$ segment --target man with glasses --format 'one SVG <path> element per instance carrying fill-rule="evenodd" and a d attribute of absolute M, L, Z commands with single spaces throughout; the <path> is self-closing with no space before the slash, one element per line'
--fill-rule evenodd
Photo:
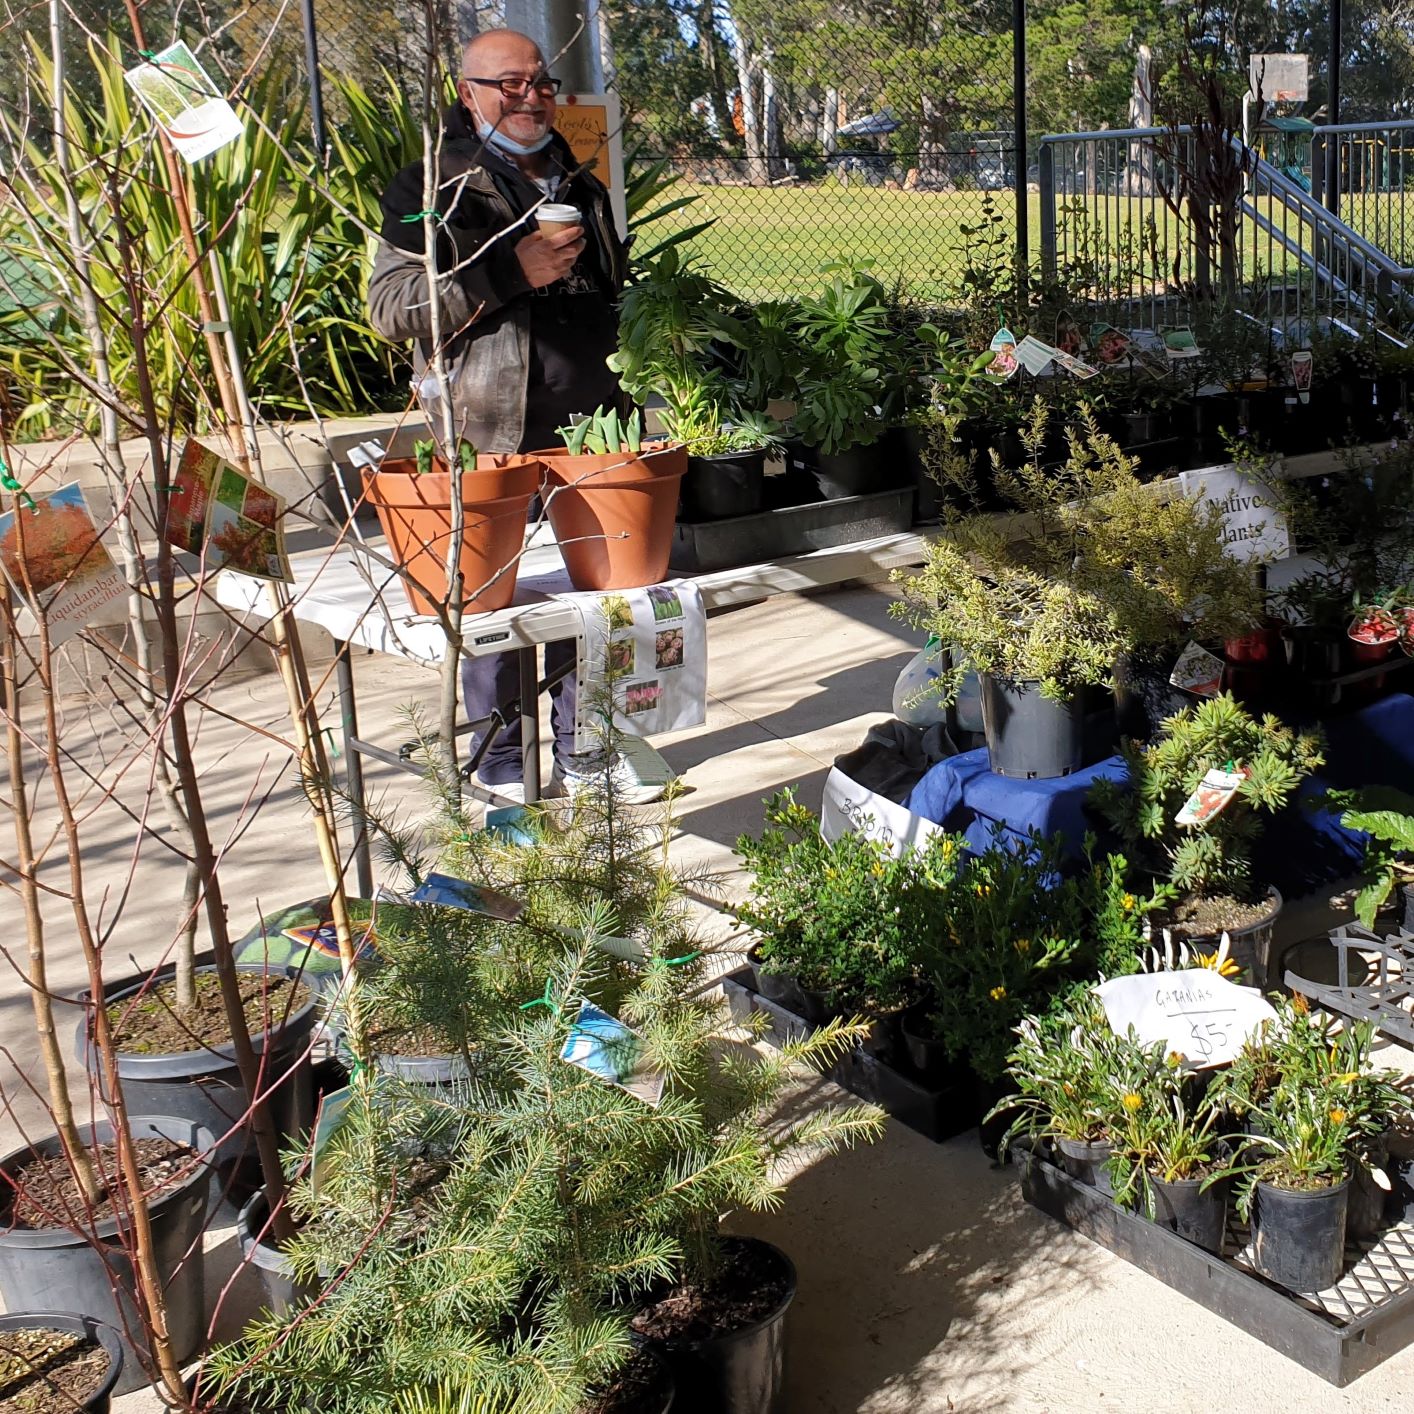
<path fill-rule="evenodd" d="M 437 278 L 442 338 L 456 430 L 483 452 L 531 451 L 563 443 L 555 431 L 572 417 L 621 400 L 617 380 L 605 365 L 617 342 L 616 301 L 624 280 L 626 248 L 614 228 L 606 188 L 579 164 L 554 127 L 559 80 L 550 75 L 537 44 L 518 31 L 500 30 L 479 34 L 463 50 L 457 102 L 445 111 L 435 194 Z M 443 424 L 434 384 L 425 376 L 431 351 L 432 318 L 424 253 L 424 172 L 420 161 L 398 173 L 384 195 L 381 239 L 370 281 L 369 302 L 373 326 L 387 339 L 415 340 L 415 382 L 429 419 L 440 435 Z M 469 658 L 462 665 L 467 716 L 474 721 L 518 695 L 519 678 L 515 655 Z M 522 778 L 518 719 L 496 739 L 478 768 L 482 783 L 514 796 Z M 573 675 L 551 697 L 557 780 L 573 772 Z M 533 208 L 546 201 L 573 205 L 582 215 L 581 225 L 543 232 L 536 227 Z M 545 665 L 550 675 L 574 660 L 574 645 L 548 644 Z"/>

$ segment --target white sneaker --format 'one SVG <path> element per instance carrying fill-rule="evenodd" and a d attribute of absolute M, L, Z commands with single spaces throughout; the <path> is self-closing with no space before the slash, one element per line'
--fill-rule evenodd
<path fill-rule="evenodd" d="M 603 783 L 606 771 L 603 755 L 599 753 L 586 753 L 555 761 L 550 781 L 544 792 L 547 798 L 566 796 L 572 797 Z M 630 805 L 644 805 L 660 800 L 674 775 L 668 767 L 665 774 L 655 773 L 646 779 L 623 754 L 615 753 L 609 770 L 620 800 Z"/>
<path fill-rule="evenodd" d="M 506 782 L 498 784 L 488 784 L 478 779 L 478 784 L 482 789 L 493 793 L 498 799 L 488 807 L 493 809 L 498 805 L 525 804 L 525 787 L 523 781 Z"/>

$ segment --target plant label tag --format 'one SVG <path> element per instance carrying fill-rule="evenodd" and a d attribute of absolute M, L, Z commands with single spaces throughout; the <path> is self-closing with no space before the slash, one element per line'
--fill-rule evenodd
<path fill-rule="evenodd" d="M 1245 1042 L 1277 1015 L 1255 990 L 1239 986 L 1210 969 L 1196 968 L 1114 978 L 1095 987 L 1112 1030 L 1122 1037 L 1132 1026 L 1141 1045 L 1163 1044 L 1167 1053 L 1176 1053 L 1196 1069 L 1208 1068 L 1234 1060 Z"/>
<path fill-rule="evenodd" d="M 560 1059 L 618 1087 L 653 1107 L 660 1103 L 665 1083 L 664 1074 L 646 1062 L 642 1037 L 620 1021 L 588 1002 L 584 1002 L 560 1052 Z"/>
<path fill-rule="evenodd" d="M 1290 356 L 1290 364 L 1293 382 L 1299 401 L 1303 404 L 1309 403 L 1313 371 L 1313 355 L 1311 349 L 1294 350 Z"/>
<path fill-rule="evenodd" d="M 424 880 L 409 896 L 411 902 L 456 908 L 478 913 L 502 922 L 516 922 L 524 911 L 524 905 L 509 896 L 464 880 L 434 872 L 427 875 Z"/>
<path fill-rule="evenodd" d="M 1028 334 L 1015 347 L 1014 353 L 1019 365 L 1034 376 L 1042 373 L 1049 367 L 1056 355 L 1057 350 Z"/>
<path fill-rule="evenodd" d="M 1225 661 L 1194 642 L 1190 641 L 1179 656 L 1170 675 L 1169 684 L 1198 696 L 1213 697 L 1220 693 Z"/>
<path fill-rule="evenodd" d="M 124 79 L 165 133 L 175 150 L 192 164 L 241 137 L 244 130 L 240 119 L 186 44 L 179 41 L 124 73 Z"/>
<path fill-rule="evenodd" d="M 1240 768 L 1230 771 L 1214 767 L 1207 772 L 1197 788 L 1184 803 L 1175 818 L 1175 823 L 1182 826 L 1202 826 L 1219 814 L 1231 802 L 1249 772 Z"/>
<path fill-rule="evenodd" d="M 1003 381 L 1011 377 L 1017 370 L 1020 365 L 1017 356 L 1017 339 L 1007 327 L 1000 327 L 990 341 L 989 348 L 994 357 L 985 370 L 987 375 L 999 381 Z"/>
<path fill-rule="evenodd" d="M 1088 350 L 1083 331 L 1072 310 L 1067 307 L 1058 312 L 1055 323 L 1054 344 L 1058 350 L 1077 359 Z"/>
<path fill-rule="evenodd" d="M 1167 357 L 1174 361 L 1199 357 L 1200 350 L 1190 326 L 1182 326 L 1163 330 L 1162 339 Z"/>
<path fill-rule="evenodd" d="M 1090 344 L 1095 360 L 1101 364 L 1116 364 L 1128 357 L 1131 350 L 1131 339 L 1121 330 L 1105 323 L 1092 323 L 1089 330 Z"/>

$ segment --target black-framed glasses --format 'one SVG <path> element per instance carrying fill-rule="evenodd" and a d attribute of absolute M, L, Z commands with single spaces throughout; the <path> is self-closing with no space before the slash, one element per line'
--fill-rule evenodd
<path fill-rule="evenodd" d="M 520 99 L 533 90 L 538 96 L 547 98 L 556 96 L 562 87 L 562 80 L 544 74 L 531 79 L 515 78 L 484 78 L 462 75 L 464 81 L 483 86 L 497 88 L 503 97 L 510 99 Z"/>

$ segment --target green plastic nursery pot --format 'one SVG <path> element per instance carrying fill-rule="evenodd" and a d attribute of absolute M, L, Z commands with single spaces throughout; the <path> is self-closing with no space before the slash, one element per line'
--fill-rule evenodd
<path fill-rule="evenodd" d="M 1257 1182 L 1252 1212 L 1252 1255 L 1255 1268 L 1261 1275 L 1294 1292 L 1309 1293 L 1324 1290 L 1337 1282 L 1342 1274 L 1350 1180 L 1337 1186 L 1308 1192 L 1283 1188 L 1264 1181 Z"/>
<path fill-rule="evenodd" d="M 9 1309 L 43 1308 L 96 1313 L 122 1333 L 124 1364 L 113 1393 L 124 1394 L 147 1383 L 145 1348 L 139 1351 L 129 1337 L 141 1339 L 133 1264 L 118 1237 L 122 1221 L 115 1216 L 98 1223 L 84 1233 L 61 1228 L 7 1227 L 0 1231 L 0 1296 Z M 208 1209 L 213 1135 L 185 1118 L 152 1116 L 129 1119 L 134 1140 L 158 1138 L 190 1147 L 198 1157 L 184 1177 L 148 1201 L 158 1271 L 166 1296 L 169 1334 L 178 1364 L 195 1354 L 205 1334 L 204 1252 L 200 1239 Z M 0 1193 L 14 1189 L 16 1171 L 38 1154 L 62 1166 L 63 1148 L 58 1136 L 50 1136 L 0 1157 Z M 112 1141 L 112 1127 L 106 1122 L 79 1128 L 85 1143 L 101 1145 Z"/>
<path fill-rule="evenodd" d="M 785 1414 L 785 1318 L 799 1287 L 796 1271 L 789 1257 L 773 1245 L 755 1238 L 729 1237 L 721 1239 L 726 1254 L 749 1251 L 777 1267 L 785 1283 L 785 1294 L 775 1307 L 763 1317 L 742 1329 L 698 1338 L 646 1339 L 646 1343 L 663 1357 L 673 1375 L 677 1395 L 672 1405 L 674 1414 Z"/>
<path fill-rule="evenodd" d="M 1225 1229 L 1228 1185 L 1220 1181 L 1205 1190 L 1201 1179 L 1163 1180 L 1151 1174 L 1149 1179 L 1154 1199 L 1154 1221 L 1210 1252 L 1220 1253 Z"/>
<path fill-rule="evenodd" d="M 1083 697 L 1079 694 L 1061 703 L 1042 695 L 1038 681 L 1006 682 L 987 673 L 980 675 L 982 713 L 991 771 L 1004 777 L 1022 779 L 1046 779 L 1066 776 L 1083 767 L 1085 718 Z"/>
<path fill-rule="evenodd" d="M 1058 1138 L 1056 1144 L 1064 1171 L 1079 1182 L 1107 1194 L 1113 1195 L 1113 1188 L 1107 1168 L 1107 1164 L 1113 1152 L 1113 1145 L 1107 1140 L 1092 1142 Z"/>
<path fill-rule="evenodd" d="M 118 1053 L 118 1073 L 129 1112 L 181 1117 L 207 1130 L 219 1140 L 212 1161 L 218 1168 L 256 1158 L 254 1138 L 244 1117 L 250 1105 L 231 1044 L 168 1054 Z M 268 1093 L 268 1109 L 282 1146 L 310 1128 L 315 1117 L 314 1092 L 308 1053 L 310 1034 L 317 1019 L 317 1002 L 311 985 L 302 1001 L 297 998 L 287 1014 L 273 1015 L 271 1030 L 251 1035 L 255 1055 L 264 1067 L 262 1088 Z M 87 1015 L 76 1030 L 76 1050 L 102 1094 L 99 1060 L 90 1043 Z M 151 977 L 118 980 L 103 990 L 109 1005 L 134 997 L 151 983 Z M 256 964 L 237 965 L 239 973 L 272 975 L 302 982 L 297 970 Z M 174 969 L 163 968 L 154 975 L 157 982 L 170 980 Z M 214 975 L 215 967 L 199 967 L 198 975 Z M 89 995 L 85 990 L 79 999 L 86 1003 Z"/>
<path fill-rule="evenodd" d="M 100 1347 L 108 1357 L 108 1367 L 98 1388 L 73 1407 L 95 1414 L 106 1414 L 111 1404 L 111 1397 L 124 1367 L 124 1349 L 118 1333 L 112 1326 L 87 1316 L 64 1312 L 22 1312 L 0 1315 L 0 1330 L 53 1330 L 81 1336 L 90 1344 Z M 13 1398 L 24 1387 L 18 1381 L 6 1384 L 5 1393 Z M 67 1402 L 55 1396 L 58 1403 Z"/>

